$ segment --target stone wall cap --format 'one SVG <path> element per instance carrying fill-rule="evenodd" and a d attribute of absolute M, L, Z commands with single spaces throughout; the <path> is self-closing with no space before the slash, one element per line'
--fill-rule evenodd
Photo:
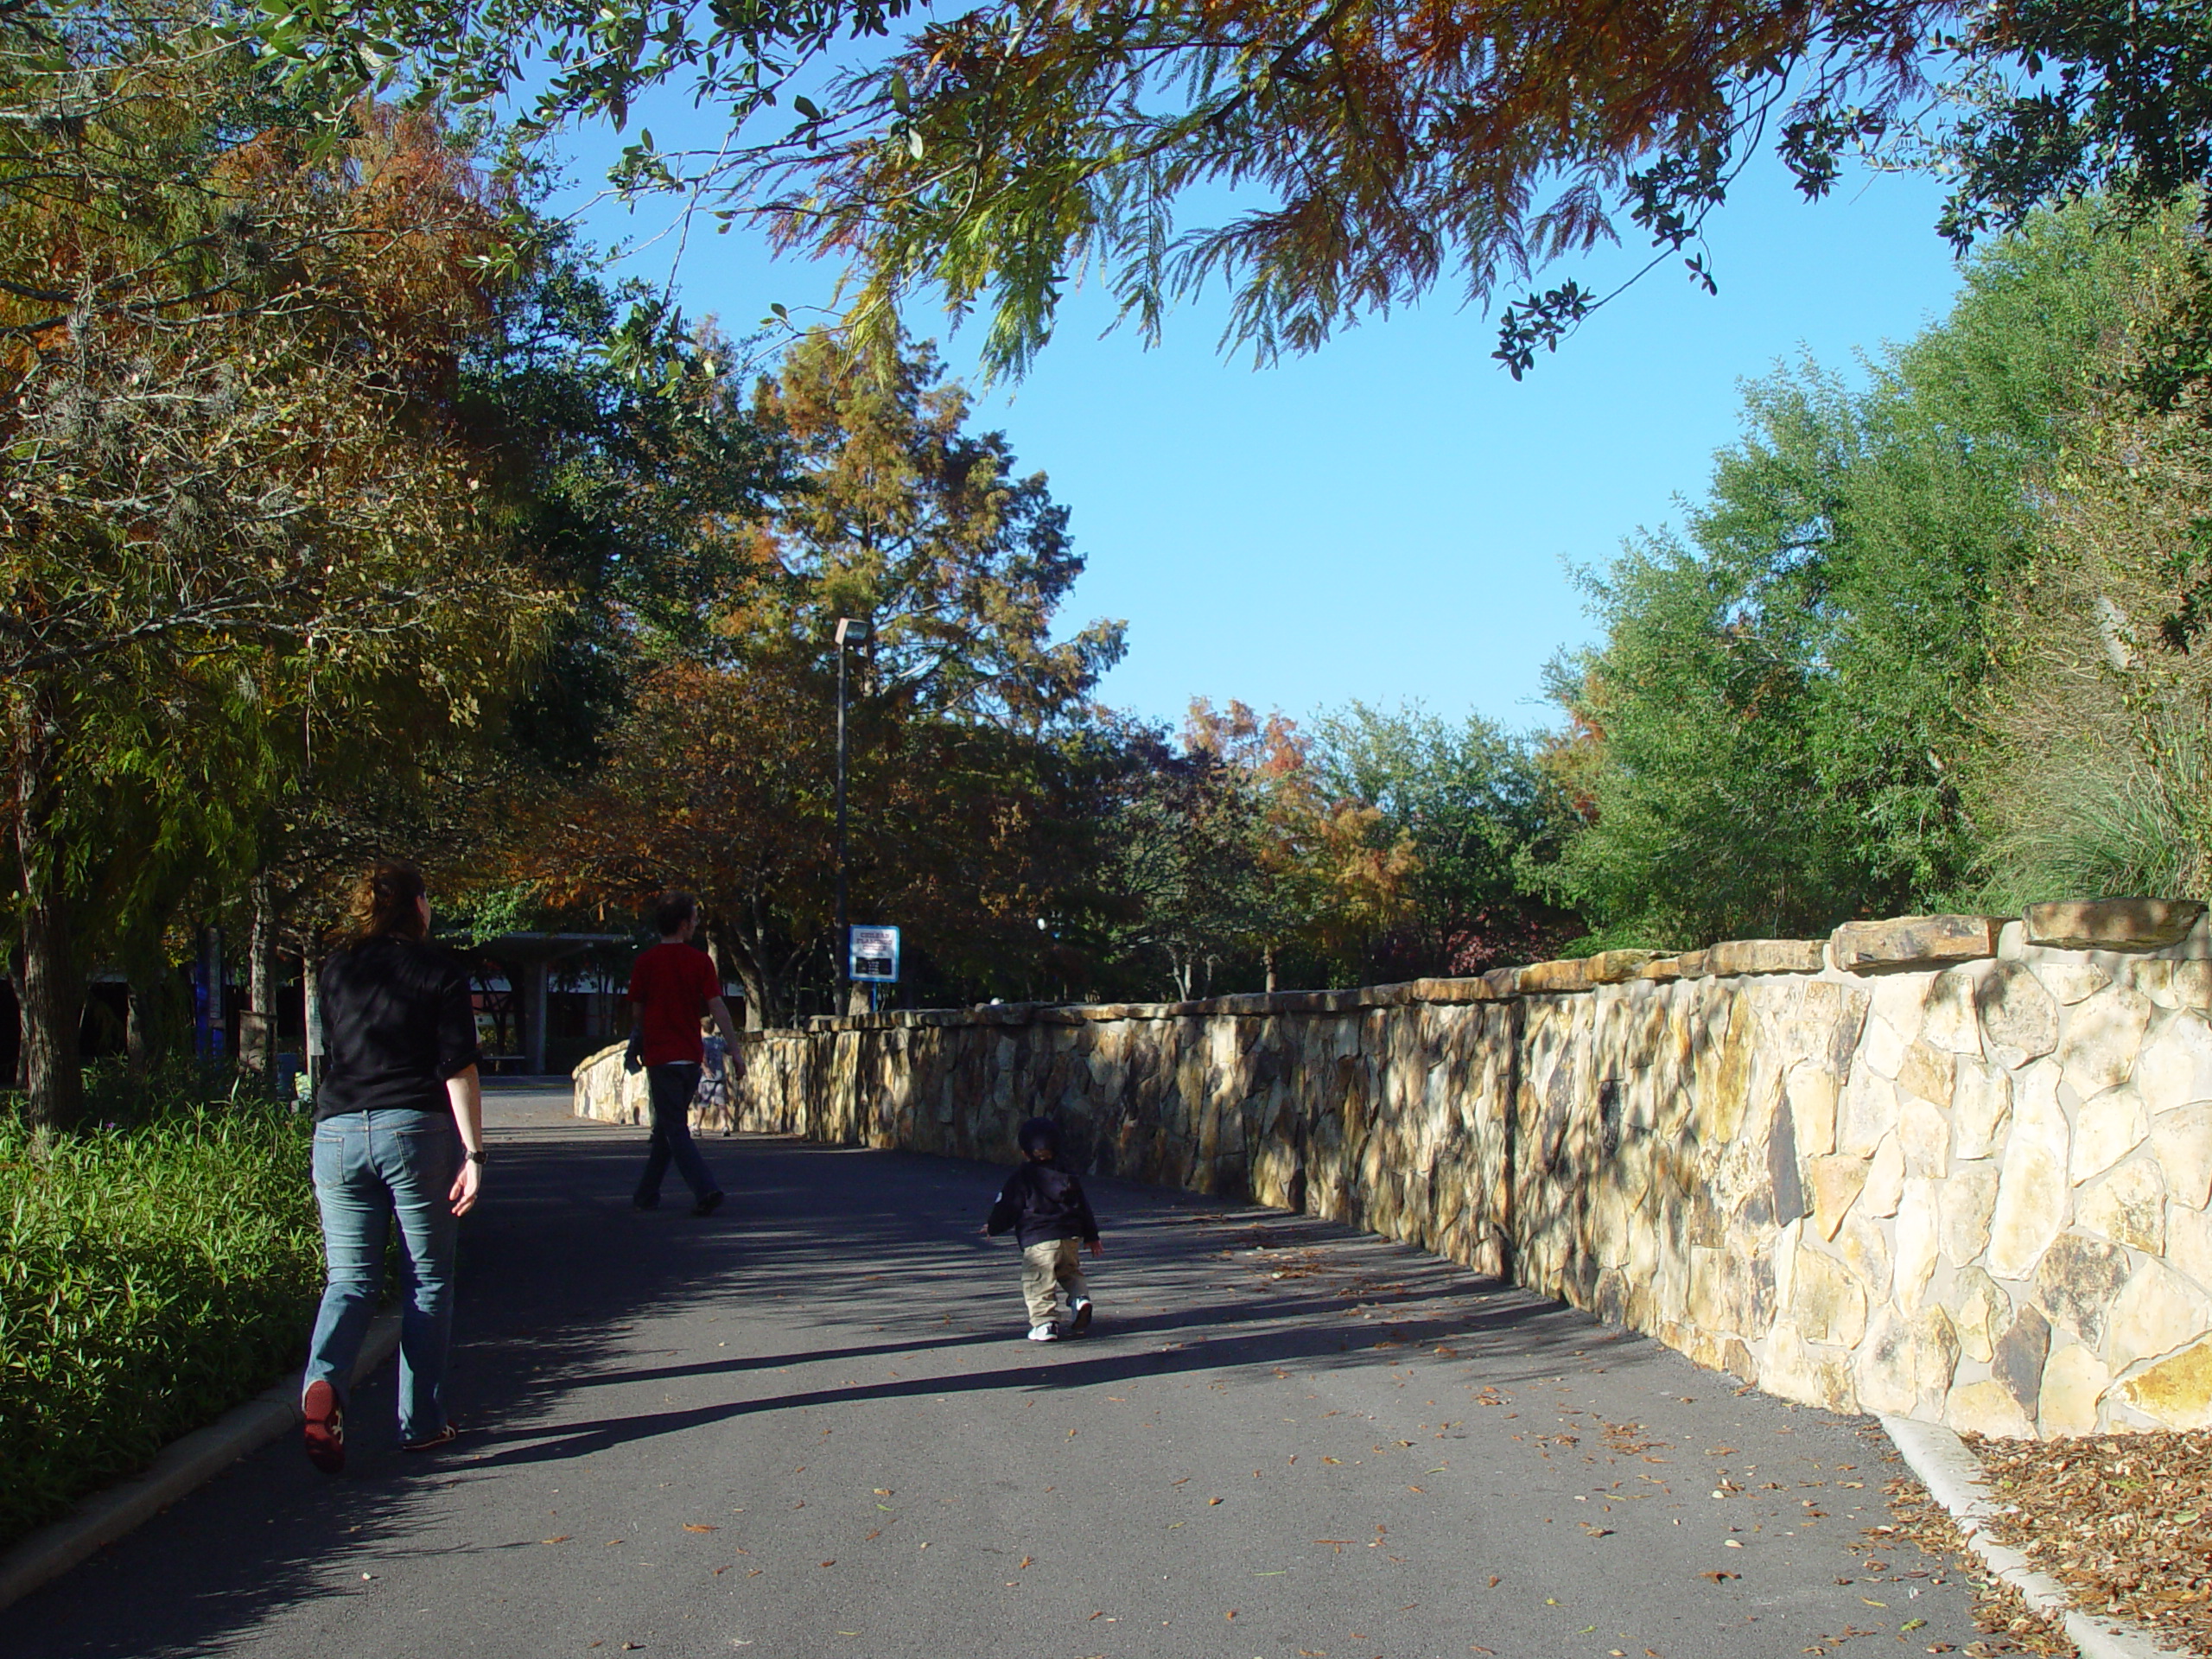
<path fill-rule="evenodd" d="M 2089 901 L 2054 901 L 2027 906 L 2024 918 L 2026 943 L 2049 947 L 2080 950 L 2152 950 L 2180 944 L 2205 912 L 2205 905 L 2194 900 L 2132 897 Z"/>
<path fill-rule="evenodd" d="M 1834 961 L 1838 968 L 1861 975 L 1881 970 L 1948 963 L 1996 956 L 2003 918 L 1959 914 L 1921 916 L 1848 922 L 1835 929 L 1830 937 Z"/>
<path fill-rule="evenodd" d="M 1465 978 L 1426 978 L 1413 982 L 1414 1001 L 1447 1004 L 1468 1003 L 1505 1000 L 1514 995 L 1510 988 L 1502 988 L 1486 976 Z"/>
<path fill-rule="evenodd" d="M 1678 953 L 1675 958 L 1677 978 L 1697 979 L 1709 976 L 1711 971 L 1708 963 L 1708 952 L 1703 950 Z"/>
<path fill-rule="evenodd" d="M 1517 989 L 1523 995 L 1563 994 L 1586 991 L 1593 985 L 1589 958 L 1570 958 L 1538 963 L 1520 969 Z"/>
<path fill-rule="evenodd" d="M 1638 976 L 1645 967 L 1661 956 L 1660 951 L 1641 949 L 1623 949 L 1601 951 L 1586 959 L 1588 979 L 1593 984 L 1621 983 Z"/>
<path fill-rule="evenodd" d="M 1747 939 L 1721 942 L 1704 951 L 1706 973 L 1715 977 L 1770 974 L 1808 974 L 1820 972 L 1826 963 L 1826 940 Z"/>
<path fill-rule="evenodd" d="M 1684 976 L 1680 955 L 1662 955 L 1645 963 L 1635 976 L 1636 979 L 1664 983 Z"/>

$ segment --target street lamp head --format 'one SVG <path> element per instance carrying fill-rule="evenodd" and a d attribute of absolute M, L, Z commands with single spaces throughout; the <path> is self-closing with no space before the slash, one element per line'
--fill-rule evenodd
<path fill-rule="evenodd" d="M 839 618 L 836 625 L 835 641 L 840 645 L 867 644 L 872 636 L 873 624 L 868 618 Z"/>

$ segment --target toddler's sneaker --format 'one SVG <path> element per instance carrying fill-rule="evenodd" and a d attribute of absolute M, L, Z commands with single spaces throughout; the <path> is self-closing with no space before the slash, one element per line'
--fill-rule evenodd
<path fill-rule="evenodd" d="M 1077 1300 L 1071 1306 L 1071 1320 L 1068 1334 L 1072 1337 L 1086 1336 L 1090 1327 L 1093 1315 L 1093 1303 L 1088 1297 Z"/>
<path fill-rule="evenodd" d="M 1033 1326 L 1027 1333 L 1027 1340 L 1039 1343 L 1054 1342 L 1061 1339 L 1061 1334 L 1057 1324 L 1047 1322 Z"/>

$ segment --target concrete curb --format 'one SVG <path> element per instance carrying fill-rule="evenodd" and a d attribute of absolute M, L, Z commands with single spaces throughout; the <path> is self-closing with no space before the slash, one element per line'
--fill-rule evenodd
<path fill-rule="evenodd" d="M 2130 1622 L 2089 1615 L 2076 1608 L 2070 1594 L 2057 1581 L 2031 1566 L 2025 1554 L 1988 1535 L 1983 1523 L 1995 1511 L 1980 1465 L 1956 1433 L 1939 1425 L 1884 1414 L 1879 1419 L 1889 1437 L 1927 1490 L 1955 1517 L 1973 1551 L 1999 1579 L 2015 1587 L 2035 1611 L 2058 1617 L 2084 1659 L 2167 1659 L 2190 1650 L 2163 1646 L 2150 1632 Z"/>
<path fill-rule="evenodd" d="M 231 1410 L 213 1424 L 187 1434 L 165 1447 L 144 1473 L 86 1497 L 60 1520 L 33 1534 L 0 1556 L 0 1609 L 7 1606 L 74 1567 L 204 1484 L 236 1461 L 300 1424 L 299 1382 L 289 1376 L 258 1396 Z M 389 1357 L 397 1346 L 400 1318 L 396 1312 L 382 1314 L 373 1322 L 354 1371 L 355 1381 Z"/>

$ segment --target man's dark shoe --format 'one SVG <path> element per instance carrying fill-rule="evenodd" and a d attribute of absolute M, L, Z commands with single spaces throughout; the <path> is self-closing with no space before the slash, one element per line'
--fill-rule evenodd
<path fill-rule="evenodd" d="M 698 1199 L 692 1210 L 692 1214 L 696 1217 L 706 1217 L 715 1212 L 723 1202 L 724 1193 L 716 1190 Z"/>
<path fill-rule="evenodd" d="M 397 1448 L 402 1452 L 414 1453 L 427 1452 L 452 1442 L 459 1438 L 460 1432 L 456 1425 L 448 1421 L 442 1428 L 430 1435 L 412 1440 L 402 1441 Z"/>
<path fill-rule="evenodd" d="M 302 1399 L 305 1451 L 310 1462 L 318 1470 L 331 1476 L 342 1472 L 345 1465 L 342 1409 L 334 1386 L 327 1380 L 318 1380 L 308 1386 Z"/>

